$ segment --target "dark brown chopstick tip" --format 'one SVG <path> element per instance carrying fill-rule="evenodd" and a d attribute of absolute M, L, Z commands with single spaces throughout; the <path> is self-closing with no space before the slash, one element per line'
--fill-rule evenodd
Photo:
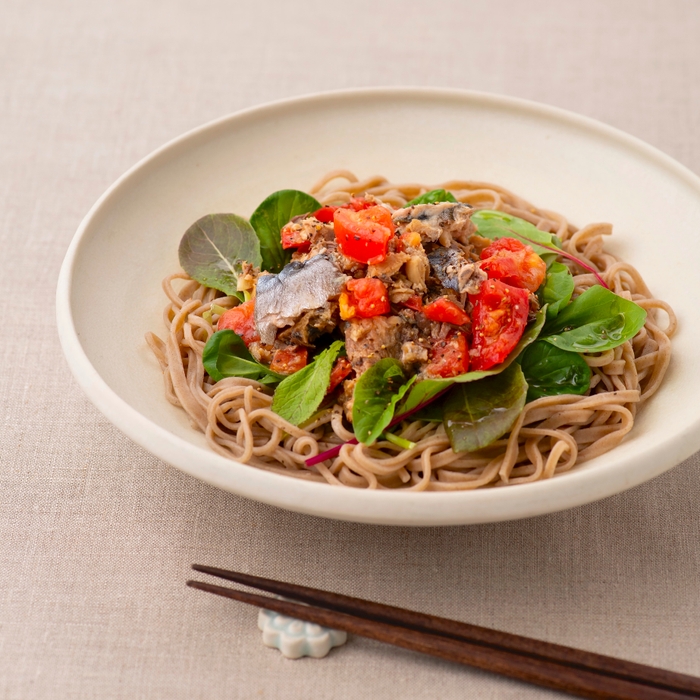
<path fill-rule="evenodd" d="M 198 564 L 192 564 L 191 567 L 194 570 L 198 572 L 220 577 L 224 574 L 228 573 L 226 570 L 206 565 Z"/>

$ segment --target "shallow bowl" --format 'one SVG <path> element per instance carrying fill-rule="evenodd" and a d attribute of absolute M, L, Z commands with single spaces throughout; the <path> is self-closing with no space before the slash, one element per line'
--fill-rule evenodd
<path fill-rule="evenodd" d="M 158 457 L 200 480 L 243 496 L 299 512 L 350 521 L 400 525 L 437 525 L 479 523 L 527 517 L 572 507 L 615 494 L 658 475 L 700 449 L 700 379 L 696 358 L 700 340 L 700 324 L 694 323 L 700 284 L 695 264 L 700 258 L 700 179 L 678 163 L 647 144 L 601 123 L 557 109 L 513 98 L 460 91 L 425 89 L 370 89 L 321 94 L 269 104 L 225 117 L 177 138 L 138 163 L 105 192 L 80 225 L 64 261 L 56 294 L 59 334 L 70 367 L 91 401 L 126 435 Z M 463 492 L 415 493 L 338 488 L 270 473 L 221 457 L 208 448 L 203 435 L 191 428 L 185 413 L 165 401 L 160 371 L 143 338 L 147 330 L 163 333 L 161 279 L 178 268 L 177 249 L 180 237 L 190 224 L 207 213 L 230 211 L 247 217 L 270 192 L 285 188 L 306 189 L 324 173 L 335 168 L 348 168 L 363 177 L 379 173 L 393 181 L 435 183 L 457 178 L 490 181 L 503 185 L 544 208 L 560 212 L 577 225 L 600 220 L 615 224 L 610 249 L 640 269 L 654 294 L 670 303 L 679 315 L 680 330 L 673 340 L 673 361 L 662 388 L 641 411 L 632 431 L 619 447 L 552 479 L 536 483 Z"/>

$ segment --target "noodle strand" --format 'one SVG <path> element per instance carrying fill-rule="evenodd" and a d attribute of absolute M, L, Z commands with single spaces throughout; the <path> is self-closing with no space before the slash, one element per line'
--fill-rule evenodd
<path fill-rule="evenodd" d="M 162 315 L 168 331 L 164 341 L 149 332 L 146 339 L 162 371 L 167 401 L 185 410 L 194 426 L 204 433 L 211 448 L 219 454 L 265 470 L 304 479 L 353 488 L 451 491 L 517 484 L 552 478 L 617 446 L 632 429 L 637 408 L 658 390 L 671 359 L 670 339 L 678 326 L 670 305 L 653 297 L 637 269 L 605 251 L 603 239 L 613 233 L 610 224 L 594 223 L 577 230 L 560 214 L 538 208 L 502 187 L 483 182 L 454 180 L 433 187 L 416 183 L 394 184 L 377 175 L 361 180 L 348 170 L 336 170 L 323 176 L 309 191 L 323 204 L 346 202 L 358 194 L 373 195 L 398 208 L 431 189 L 443 188 L 453 192 L 457 200 L 479 208 L 498 209 L 527 220 L 539 228 L 559 235 L 565 251 L 598 271 L 613 291 L 637 303 L 648 312 L 645 325 L 635 338 L 612 350 L 584 357 L 593 374 L 588 396 L 564 395 L 540 398 L 526 405 L 509 434 L 478 453 L 453 453 L 442 425 L 414 420 L 395 427 L 395 433 L 416 446 L 405 450 L 386 440 L 373 445 L 347 444 L 355 435 L 345 422 L 340 404 L 320 412 L 305 428 L 291 425 L 271 410 L 271 390 L 250 379 L 231 377 L 212 384 L 201 363 L 204 346 L 215 330 L 221 308 L 232 308 L 238 301 L 199 284 L 180 271 L 163 280 L 163 290 L 169 302 Z M 576 296 L 598 282 L 594 275 L 566 259 L 574 278 Z M 308 458 L 342 443 L 338 457 L 307 469 L 305 462 Z"/>

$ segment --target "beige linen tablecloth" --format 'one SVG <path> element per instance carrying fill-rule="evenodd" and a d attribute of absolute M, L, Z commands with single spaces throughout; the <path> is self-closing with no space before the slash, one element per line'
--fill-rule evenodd
<path fill-rule="evenodd" d="M 0 695 L 3 700 L 63 698 L 346 698 L 553 698 L 561 695 L 356 638 L 324 660 L 289 661 L 262 645 L 255 610 L 184 588 L 190 562 L 198 561 L 309 584 L 700 675 L 700 455 L 653 481 L 604 501 L 546 517 L 486 526 L 422 529 L 378 527 L 333 522 L 281 511 L 208 487 L 153 458 L 113 428 L 86 399 L 69 374 L 57 340 L 53 298 L 60 263 L 76 227 L 93 202 L 128 167 L 170 138 L 216 117 L 269 100 L 327 89 L 380 85 L 424 85 L 476 89 L 534 99 L 592 116 L 641 137 L 700 173 L 700 4 L 696 0 L 563 2 L 555 0 L 423 3 L 320 0 L 296 2 L 81 0 L 5 0 L 0 6 L 0 215 L 3 340 L 0 349 L 2 428 L 0 435 Z"/>

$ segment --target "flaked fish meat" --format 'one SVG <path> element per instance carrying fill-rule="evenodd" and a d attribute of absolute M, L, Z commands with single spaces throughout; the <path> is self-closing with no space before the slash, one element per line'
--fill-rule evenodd
<path fill-rule="evenodd" d="M 291 325 L 305 312 L 324 307 L 329 299 L 337 298 L 343 289 L 345 283 L 349 278 L 345 275 L 324 255 L 317 255 L 304 262 L 295 261 L 288 264 L 277 275 L 261 275 L 257 282 L 254 317 L 257 330 L 262 343 L 270 344 L 274 342 L 277 329 Z"/>
<path fill-rule="evenodd" d="M 442 245 L 449 246 L 453 239 L 466 244 L 469 235 L 474 232 L 475 228 L 471 221 L 473 210 L 469 205 L 462 203 L 444 202 L 435 204 L 419 204 L 397 210 L 392 215 L 393 221 L 400 233 L 409 232 L 415 232 L 419 234 L 424 242 L 435 242 L 439 240 Z"/>
<path fill-rule="evenodd" d="M 432 271 L 445 288 L 451 289 L 458 293 L 477 294 L 482 283 L 487 279 L 487 275 L 478 264 L 468 260 L 461 251 L 453 248 L 444 248 L 440 247 L 429 253 L 427 257 Z"/>

